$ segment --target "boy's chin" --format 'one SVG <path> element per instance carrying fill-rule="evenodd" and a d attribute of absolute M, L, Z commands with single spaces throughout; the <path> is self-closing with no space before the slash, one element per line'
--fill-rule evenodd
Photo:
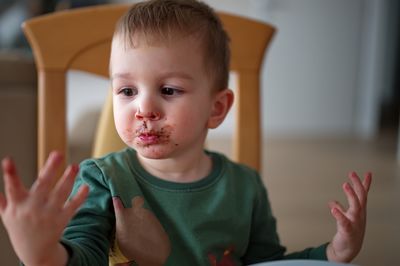
<path fill-rule="evenodd" d="M 134 147 L 134 148 L 139 155 L 140 153 L 140 156 L 145 158 L 148 159 L 165 159 L 171 156 L 171 151 L 170 151 L 167 149 L 158 147 L 150 146 L 140 146 L 138 147 Z"/>

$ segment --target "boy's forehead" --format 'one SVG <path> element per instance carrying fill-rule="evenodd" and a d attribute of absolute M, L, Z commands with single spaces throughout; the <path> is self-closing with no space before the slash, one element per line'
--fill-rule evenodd
<path fill-rule="evenodd" d="M 149 36 L 140 35 L 134 36 L 131 38 L 121 35 L 115 35 L 112 40 L 111 55 L 111 65 L 115 59 L 115 61 L 126 60 L 125 55 L 135 49 L 148 48 L 153 51 L 158 49 L 150 49 L 153 48 L 162 48 L 165 52 L 164 48 L 169 49 L 170 58 L 177 57 L 187 57 L 189 52 L 190 58 L 197 58 L 200 62 L 204 63 L 206 58 L 205 53 L 201 42 L 194 36 L 181 36 L 174 39 L 164 39 L 161 37 L 155 37 L 149 40 Z"/>
<path fill-rule="evenodd" d="M 133 68 L 138 69 L 141 67 L 136 62 L 136 59 L 144 63 L 149 57 L 151 61 L 147 62 L 146 65 L 166 66 L 165 72 L 175 73 L 175 71 L 182 73 L 182 66 L 187 72 L 190 69 L 202 72 L 206 71 L 204 58 L 202 49 L 196 39 L 190 37 L 188 38 L 180 38 L 174 41 L 162 41 L 162 40 L 150 42 L 139 38 L 139 42 L 131 44 L 124 36 L 115 36 L 113 39 L 111 52 L 110 69 L 111 78 L 120 77 L 119 73 L 130 72 Z M 138 52 L 135 52 L 136 48 Z"/>
<path fill-rule="evenodd" d="M 122 33 L 116 33 L 113 37 L 113 43 L 117 45 L 118 48 L 124 47 L 125 49 L 138 47 L 142 45 L 149 46 L 162 46 L 166 47 L 171 45 L 175 45 L 178 41 L 179 42 L 185 41 L 193 43 L 190 45 L 195 45 L 199 47 L 204 43 L 199 33 L 188 33 L 182 32 L 178 30 L 170 30 L 167 32 L 160 31 L 158 32 L 154 32 L 136 31 L 132 34 Z"/>

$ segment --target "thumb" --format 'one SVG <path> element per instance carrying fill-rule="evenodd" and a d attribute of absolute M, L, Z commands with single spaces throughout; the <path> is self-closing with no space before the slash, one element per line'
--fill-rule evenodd
<path fill-rule="evenodd" d="M 124 208 L 123 204 L 120 199 L 119 197 L 113 197 L 112 199 L 114 208 L 116 212 L 119 212 L 123 210 Z"/>
<path fill-rule="evenodd" d="M 119 197 L 114 197 L 112 198 L 114 209 L 115 214 L 116 222 L 119 226 L 122 226 L 124 224 L 124 220 L 126 220 L 122 218 L 125 216 L 125 208 L 122 202 Z"/>

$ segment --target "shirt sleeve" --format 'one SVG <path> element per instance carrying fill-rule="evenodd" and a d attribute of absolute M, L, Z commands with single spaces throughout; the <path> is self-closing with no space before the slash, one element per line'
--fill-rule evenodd
<path fill-rule="evenodd" d="M 80 172 L 75 182 L 71 196 L 75 195 L 81 185 L 86 184 L 89 186 L 89 195 L 85 202 L 81 207 L 65 229 L 61 242 L 67 250 L 69 255 L 68 265 L 79 266 L 108 265 L 108 255 L 110 244 L 110 240 L 112 235 L 115 222 L 115 217 L 112 206 L 111 194 L 104 177 L 98 166 L 92 161 L 84 161 L 80 167 Z"/>
<path fill-rule="evenodd" d="M 326 248 L 327 244 L 325 244 L 315 248 L 308 248 L 302 251 L 286 254 L 286 248 L 280 244 L 280 240 L 277 231 L 276 220 L 272 213 L 271 205 L 270 204 L 267 191 L 259 175 L 256 180 L 256 184 L 258 192 L 254 205 L 253 217 L 250 241 L 247 251 L 243 259 L 244 264 L 251 264 L 268 261 L 287 259 L 304 259 L 327 260 L 326 253 Z"/>

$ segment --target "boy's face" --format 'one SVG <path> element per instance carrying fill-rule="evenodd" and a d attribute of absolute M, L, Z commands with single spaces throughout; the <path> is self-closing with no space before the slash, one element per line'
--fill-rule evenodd
<path fill-rule="evenodd" d="M 215 100 L 219 93 L 212 93 L 211 88 L 212 83 L 205 70 L 201 49 L 194 38 L 182 38 L 167 44 L 161 42 L 154 45 L 149 45 L 144 42 L 133 48 L 124 45 L 124 39 L 117 37 L 113 40 L 110 64 L 113 92 L 114 116 L 116 128 L 123 141 L 129 146 L 133 148 L 143 157 L 153 159 L 160 159 L 176 157 L 195 152 L 202 151 L 207 129 L 218 126 L 212 117 L 215 112 Z"/>

